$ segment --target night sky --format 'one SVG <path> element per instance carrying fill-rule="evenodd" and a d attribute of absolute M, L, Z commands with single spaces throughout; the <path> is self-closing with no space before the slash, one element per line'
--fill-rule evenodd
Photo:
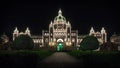
<path fill-rule="evenodd" d="M 79 32 L 79 34 L 88 34 L 91 27 L 93 26 L 96 32 L 101 30 L 101 27 L 105 27 L 105 28 L 108 33 L 108 37 L 112 35 L 114 32 L 119 33 L 120 33 L 120 25 L 119 27 L 120 19 L 120 14 L 119 8 L 120 10 L 119 3 L 120 2 L 113 1 L 115 2 L 99 1 L 88 1 L 84 2 L 66 1 L 60 1 L 62 0 L 54 1 L 50 0 L 48 1 L 41 2 L 39 1 L 8 1 L 0 2 L 0 34 L 3 34 L 4 31 L 10 38 L 12 35 L 12 33 L 16 26 L 21 31 L 23 31 L 27 28 L 25 27 L 29 27 L 31 31 L 31 34 L 37 35 L 41 34 L 42 30 L 48 30 L 48 28 L 50 21 L 53 21 L 58 12 L 59 8 L 61 8 L 64 17 L 65 16 L 68 22 L 69 20 L 70 22 L 73 30 L 78 30 Z"/>

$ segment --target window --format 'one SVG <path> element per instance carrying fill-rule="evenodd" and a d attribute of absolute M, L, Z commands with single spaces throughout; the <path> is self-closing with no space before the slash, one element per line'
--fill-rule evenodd
<path fill-rule="evenodd" d="M 54 40 L 55 41 L 56 41 L 55 37 Z"/>
<path fill-rule="evenodd" d="M 48 42 L 48 39 L 46 37 L 45 42 Z"/>
<path fill-rule="evenodd" d="M 75 42 L 75 39 L 73 37 L 72 42 Z"/>
<path fill-rule="evenodd" d="M 51 40 L 52 42 L 52 37 Z"/>

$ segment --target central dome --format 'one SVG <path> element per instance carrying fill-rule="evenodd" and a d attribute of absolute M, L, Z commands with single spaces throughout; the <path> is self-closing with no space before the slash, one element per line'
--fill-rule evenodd
<path fill-rule="evenodd" d="M 65 21 L 66 23 L 66 20 L 64 16 L 62 16 L 62 11 L 60 9 L 58 12 L 58 17 L 57 15 L 54 19 L 54 21 L 58 21 L 56 22 L 61 21 Z"/>

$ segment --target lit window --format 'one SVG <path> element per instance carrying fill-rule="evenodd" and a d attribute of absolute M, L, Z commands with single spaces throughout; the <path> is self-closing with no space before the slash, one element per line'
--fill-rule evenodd
<path fill-rule="evenodd" d="M 64 40 L 66 41 L 66 37 Z"/>
<path fill-rule="evenodd" d="M 36 42 L 34 39 L 34 44 Z"/>
<path fill-rule="evenodd" d="M 52 37 L 51 40 L 52 42 Z"/>
<path fill-rule="evenodd" d="M 72 42 L 75 42 L 75 39 L 73 37 Z"/>
<path fill-rule="evenodd" d="M 68 41 L 70 41 L 70 38 L 68 38 Z"/>
<path fill-rule="evenodd" d="M 56 41 L 55 37 L 54 40 L 55 41 Z"/>
<path fill-rule="evenodd" d="M 43 44 L 43 40 L 42 38 L 42 42 Z"/>
<path fill-rule="evenodd" d="M 45 39 L 45 42 L 48 42 L 48 39 Z"/>

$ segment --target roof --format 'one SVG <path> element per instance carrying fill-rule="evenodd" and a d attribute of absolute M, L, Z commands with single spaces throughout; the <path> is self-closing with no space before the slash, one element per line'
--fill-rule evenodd
<path fill-rule="evenodd" d="M 42 36 L 31 36 L 31 38 L 42 38 Z"/>

